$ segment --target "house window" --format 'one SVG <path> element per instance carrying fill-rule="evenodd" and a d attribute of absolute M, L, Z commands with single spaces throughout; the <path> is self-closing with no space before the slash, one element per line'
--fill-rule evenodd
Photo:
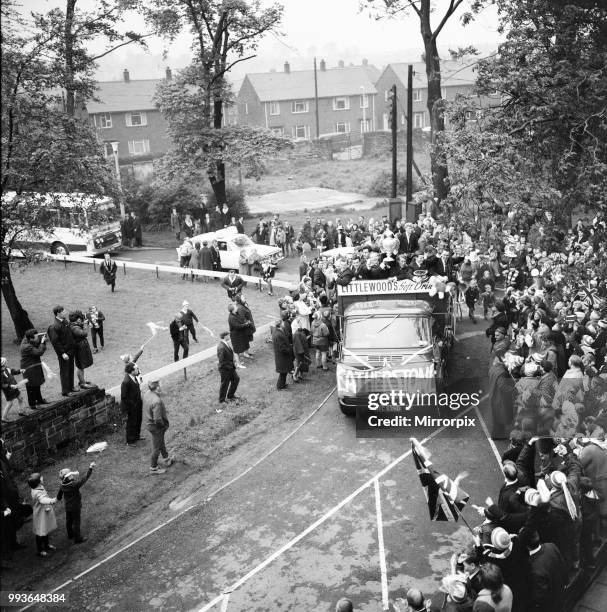
<path fill-rule="evenodd" d="M 371 131 L 371 124 L 370 119 L 366 119 L 364 120 L 360 120 L 360 129 L 361 133 L 363 133 Z"/>
<path fill-rule="evenodd" d="M 336 129 L 335 131 L 339 133 L 349 133 L 350 131 L 350 123 L 348 122 L 337 122 L 336 125 Z"/>
<path fill-rule="evenodd" d="M 280 136 L 284 135 L 284 128 L 282 127 L 273 127 L 271 128 L 270 128 L 272 133 L 276 135 L 280 135 Z"/>
<path fill-rule="evenodd" d="M 137 112 L 126 113 L 126 125 L 129 127 L 139 126 L 143 126 L 147 125 L 147 117 L 145 112 L 139 111 L 135 111 Z"/>
<path fill-rule="evenodd" d="M 150 152 L 149 139 L 140 140 L 128 141 L 128 147 L 130 155 L 142 155 L 146 154 Z"/>
<path fill-rule="evenodd" d="M 294 100 L 291 104 L 292 113 L 305 113 L 309 111 L 309 106 L 307 100 Z"/>
<path fill-rule="evenodd" d="M 350 108 L 349 97 L 341 96 L 343 97 L 335 97 L 333 100 L 333 110 L 347 110 Z"/>
<path fill-rule="evenodd" d="M 369 99 L 367 94 L 361 94 L 360 99 L 360 108 L 369 108 Z"/>
<path fill-rule="evenodd" d="M 416 102 L 422 101 L 422 90 L 420 89 L 414 89 L 413 92 L 413 101 L 418 101 Z"/>
<path fill-rule="evenodd" d="M 112 128 L 112 118 L 110 113 L 102 113 L 98 115 L 98 124 L 100 128 Z"/>
<path fill-rule="evenodd" d="M 301 126 L 296 126 L 292 128 L 293 139 L 294 138 L 298 140 L 307 139 L 309 138 L 309 126 L 305 125 L 299 125 Z"/>
<path fill-rule="evenodd" d="M 423 128 L 424 126 L 424 112 L 417 112 L 413 114 L 413 127 L 416 128 Z"/>
<path fill-rule="evenodd" d="M 280 113 L 280 107 L 278 102 L 270 102 L 270 115 L 279 115 Z"/>
<path fill-rule="evenodd" d="M 476 119 L 476 112 L 472 110 L 469 110 L 465 112 L 465 114 L 466 120 L 473 121 L 477 120 Z"/>

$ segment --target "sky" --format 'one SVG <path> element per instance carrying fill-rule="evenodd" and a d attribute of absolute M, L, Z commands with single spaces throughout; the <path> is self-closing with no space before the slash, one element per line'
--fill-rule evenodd
<path fill-rule="evenodd" d="M 236 82 L 242 79 L 247 72 L 265 72 L 271 69 L 281 70 L 285 61 L 289 61 L 292 70 L 311 69 L 314 56 L 326 60 L 328 67 L 336 66 L 341 59 L 347 64 L 361 64 L 363 57 L 380 69 L 390 62 L 419 61 L 423 49 L 417 16 L 412 14 L 394 19 L 375 20 L 366 12 L 359 12 L 359 0 L 283 0 L 284 18 L 280 28 L 282 35 L 268 34 L 258 47 L 256 59 L 239 64 L 231 79 Z M 175 71 L 187 65 L 190 59 L 189 36 L 183 33 L 173 44 L 159 39 L 150 40 L 148 51 L 128 47 L 118 50 L 100 62 L 97 78 L 101 81 L 122 79 L 123 68 L 129 69 L 131 79 L 161 78 L 167 65 Z M 448 49 L 462 46 L 475 45 L 484 55 L 494 51 L 501 39 L 497 31 L 497 13 L 495 7 L 489 7 L 472 23 L 465 27 L 460 24 L 459 17 L 464 11 L 464 3 L 457 14 L 451 18 L 439 36 L 439 53 L 448 58 Z M 21 0 L 25 10 L 45 11 L 65 3 L 59 0 Z M 131 14 L 125 22 L 126 29 L 143 30 L 143 19 L 138 15 Z M 433 18 L 433 25 L 442 17 L 441 6 L 446 4 L 448 0 L 435 0 L 436 12 Z M 94 0 L 78 0 L 78 7 L 89 8 L 95 4 Z M 263 0 L 265 5 L 271 0 Z"/>

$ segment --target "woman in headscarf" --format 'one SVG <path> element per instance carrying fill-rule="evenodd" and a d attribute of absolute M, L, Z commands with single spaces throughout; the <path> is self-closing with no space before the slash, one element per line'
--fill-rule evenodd
<path fill-rule="evenodd" d="M 85 316 L 81 311 L 75 311 L 69 314 L 70 327 L 76 344 L 75 355 L 75 361 L 76 371 L 80 389 L 88 389 L 94 386 L 90 382 L 85 380 L 85 375 L 84 370 L 93 364 L 92 352 L 88 340 L 88 333 L 84 326 Z"/>

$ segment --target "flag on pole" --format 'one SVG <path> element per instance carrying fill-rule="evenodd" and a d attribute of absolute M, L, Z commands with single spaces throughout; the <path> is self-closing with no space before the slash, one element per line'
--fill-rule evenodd
<path fill-rule="evenodd" d="M 427 502 L 431 521 L 458 521 L 459 516 L 469 499 L 469 495 L 459 487 L 459 481 L 465 477 L 465 473 L 457 476 L 454 480 L 434 469 L 429 459 L 430 455 L 417 440 L 412 439 L 412 453 L 414 461 L 424 492 Z"/>

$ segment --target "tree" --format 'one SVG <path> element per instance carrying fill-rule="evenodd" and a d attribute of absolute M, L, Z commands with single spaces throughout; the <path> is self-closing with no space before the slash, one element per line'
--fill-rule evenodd
<path fill-rule="evenodd" d="M 463 114 L 471 101 L 462 101 L 448 109 L 450 122 L 461 127 L 449 134 L 446 140 L 453 182 L 458 184 L 466 198 L 479 200 L 491 198 L 506 205 L 505 210 L 530 209 L 532 213 L 549 210 L 566 222 L 576 204 L 605 210 L 607 206 L 607 23 L 607 6 L 598 0 L 538 0 L 513 3 L 502 0 L 498 3 L 501 30 L 507 35 L 496 56 L 480 61 L 477 88 L 480 95 L 497 90 L 502 96 L 502 106 L 483 110 L 478 122 L 471 128 L 464 129 Z"/>
<path fill-rule="evenodd" d="M 207 93 L 206 84 L 199 79 L 200 72 L 196 66 L 190 66 L 171 80 L 160 84 L 156 93 L 156 103 L 168 123 L 168 130 L 173 146 L 157 164 L 157 182 L 183 181 L 196 183 L 209 177 L 214 170 L 227 164 L 237 167 L 243 167 L 252 176 L 260 175 L 262 158 L 292 146 L 291 140 L 264 128 L 236 125 L 219 127 L 209 126 L 208 110 L 203 98 Z M 217 181 L 211 180 L 215 199 L 220 206 L 225 200 L 225 182 L 218 191 Z M 228 88 L 224 86 L 221 95 L 221 102 L 230 101 L 231 97 Z"/>
<path fill-rule="evenodd" d="M 174 102 L 179 93 L 170 87 L 159 93 L 159 104 L 170 124 L 176 149 L 168 155 L 175 161 L 174 168 L 179 168 L 180 155 L 185 150 L 196 153 L 196 162 L 207 175 L 218 203 L 226 202 L 225 183 L 225 163 L 229 144 L 236 145 L 239 137 L 248 138 L 250 142 L 259 144 L 263 147 L 263 142 L 271 142 L 268 138 L 264 141 L 261 131 L 229 129 L 222 127 L 224 104 L 229 91 L 224 78 L 233 66 L 256 56 L 253 54 L 263 34 L 276 30 L 282 18 L 282 6 L 275 4 L 262 9 L 260 0 L 152 0 L 148 4 L 147 17 L 155 30 L 163 32 L 168 38 L 173 38 L 183 29 L 188 27 L 192 34 L 192 48 L 194 55 L 192 65 L 181 75 L 181 83 L 199 96 L 198 100 L 184 91 L 184 101 L 196 116 L 195 123 L 202 133 L 197 141 L 179 142 L 181 136 L 187 136 L 186 132 L 178 127 L 179 117 L 175 117 L 176 106 L 171 105 L 171 97 Z M 188 170 L 193 169 L 193 165 L 188 163 Z"/>
<path fill-rule="evenodd" d="M 435 197 L 441 202 L 448 195 L 449 187 L 447 160 L 441 146 L 441 139 L 445 128 L 444 107 L 441 90 L 441 67 L 437 39 L 446 24 L 460 8 L 464 0 L 453 0 L 437 3 L 442 11 L 437 24 L 433 27 L 431 15 L 436 11 L 431 0 L 368 0 L 362 4 L 376 13 L 376 17 L 406 15 L 410 10 L 418 17 L 424 48 L 422 57 L 426 67 L 428 100 L 427 105 L 430 119 L 431 135 L 431 144 L 430 155 L 432 179 Z M 466 24 L 472 19 L 474 14 L 482 9 L 483 1 L 473 0 L 470 4 L 470 10 L 462 14 L 462 23 Z M 374 6 L 380 5 L 379 10 Z M 468 52 L 474 50 L 469 47 Z"/>
<path fill-rule="evenodd" d="M 33 27 L 40 32 L 46 32 L 49 37 L 46 53 L 59 86 L 65 90 L 64 109 L 68 115 L 75 115 L 77 99 L 84 100 L 93 97 L 95 86 L 93 75 L 98 60 L 124 46 L 134 44 L 145 47 L 145 41 L 152 33 L 141 34 L 130 30 L 122 31 L 119 26 L 126 12 L 137 8 L 140 4 L 140 0 L 96 0 L 93 10 L 79 10 L 78 0 L 64 0 L 66 9 L 55 8 L 46 13 L 32 13 Z M 93 54 L 90 50 L 91 43 L 103 40 L 104 46 L 100 52 Z"/>
<path fill-rule="evenodd" d="M 33 240 L 51 226 L 51 220 L 44 214 L 43 195 L 58 192 L 78 192 L 86 194 L 113 195 L 115 187 L 115 180 L 92 127 L 72 112 L 66 112 L 62 92 L 58 87 L 65 85 L 65 73 L 58 70 L 57 51 L 61 46 L 56 38 L 65 32 L 54 27 L 41 27 L 42 22 L 34 15 L 32 24 L 17 13 L 14 3 L 6 2 L 2 4 L 2 70 L 1 93 L 2 110 L 1 119 L 2 135 L 1 166 L 2 222 L 0 236 L 2 246 L 1 269 L 2 293 L 13 321 L 17 337 L 21 339 L 25 331 L 34 325 L 17 297 L 11 275 L 10 260 L 13 250 L 26 233 Z M 25 263 L 31 260 L 33 253 L 25 249 Z M 89 218 L 94 221 L 98 211 L 88 210 Z"/>

